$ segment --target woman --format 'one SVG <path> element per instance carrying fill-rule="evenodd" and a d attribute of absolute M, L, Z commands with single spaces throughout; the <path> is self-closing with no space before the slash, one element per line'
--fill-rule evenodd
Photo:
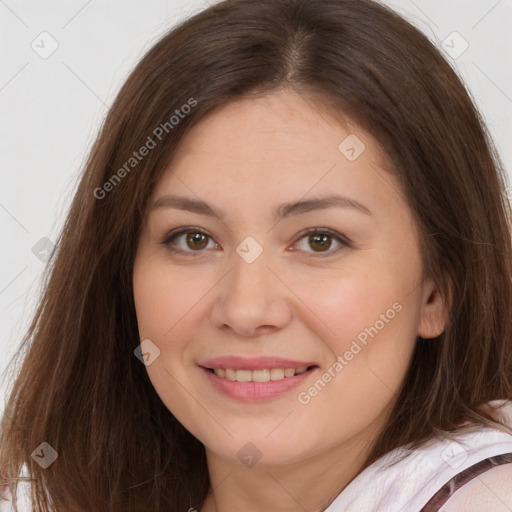
<path fill-rule="evenodd" d="M 191 511 L 262 510 L 382 511 L 485 510 L 476 500 L 486 486 L 497 503 L 511 503 L 512 459 L 512 323 L 511 216 L 502 165 L 478 113 L 457 75 L 426 37 L 391 10 L 370 0 L 275 1 L 233 0 L 211 6 L 172 30 L 148 52 L 122 87 L 93 148 L 58 245 L 45 294 L 25 342 L 28 349 L 3 419 L 0 464 L 4 483 L 15 494 L 15 481 L 25 464 L 31 477 L 33 511 Z"/>

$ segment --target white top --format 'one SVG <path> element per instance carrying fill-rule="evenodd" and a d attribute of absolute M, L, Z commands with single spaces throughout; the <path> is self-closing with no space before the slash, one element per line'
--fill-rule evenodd
<path fill-rule="evenodd" d="M 512 435 L 497 429 L 483 427 L 477 431 L 457 436 L 458 441 L 451 441 L 434 439 L 418 449 L 412 451 L 408 457 L 387 469 L 383 466 L 408 451 L 401 448 L 397 448 L 380 458 L 354 478 L 324 512 L 419 512 L 442 487 L 457 474 L 486 458 L 512 452 Z M 512 400 L 498 412 L 512 428 Z M 492 405 L 503 402 L 499 401 L 490 401 Z"/>

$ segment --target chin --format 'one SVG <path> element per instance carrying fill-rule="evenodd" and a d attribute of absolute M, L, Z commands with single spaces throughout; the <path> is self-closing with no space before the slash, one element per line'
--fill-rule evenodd
<path fill-rule="evenodd" d="M 250 468 L 255 465 L 262 466 L 281 466 L 295 463 L 308 457 L 308 453 L 304 451 L 298 451 L 296 447 L 305 448 L 298 442 L 292 442 L 289 437 L 286 441 L 281 438 L 270 439 L 268 433 L 260 437 L 238 436 L 233 433 L 236 438 L 225 442 L 216 444 L 211 442 L 203 443 L 208 451 L 215 453 L 216 456 L 226 459 Z"/>

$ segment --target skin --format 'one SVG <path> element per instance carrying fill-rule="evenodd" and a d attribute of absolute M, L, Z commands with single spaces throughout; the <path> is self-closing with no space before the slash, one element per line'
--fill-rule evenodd
<path fill-rule="evenodd" d="M 134 295 L 141 341 L 149 338 L 161 352 L 146 368 L 158 395 L 182 424 L 205 445 L 212 488 L 200 512 L 257 511 L 321 510 L 357 476 L 373 441 L 386 422 L 410 362 L 417 337 L 434 338 L 444 331 L 446 308 L 432 281 L 423 279 L 418 229 L 397 181 L 381 167 L 382 153 L 376 141 L 353 122 L 335 117 L 317 101 L 288 89 L 224 104 L 198 123 L 184 138 L 152 196 L 150 206 L 169 193 L 202 200 L 226 213 L 224 220 L 172 208 L 155 208 L 148 213 L 140 238 L 134 266 Z M 197 363 L 222 355 L 270 355 L 315 362 L 319 366 L 301 386 L 269 400 L 252 403 L 226 397 L 215 390 Z M 398 301 L 402 308 L 353 358 L 306 404 L 298 403 L 298 393 L 311 387 L 351 345 L 364 329 L 371 326 Z M 335 206 L 274 221 L 270 213 L 279 203 L 332 194 L 344 195 L 365 205 L 373 215 Z M 209 237 L 187 243 L 186 235 L 178 236 L 171 245 L 186 252 L 180 256 L 161 243 L 172 229 L 201 228 Z M 351 132 L 366 144 L 363 152 L 352 162 L 337 147 Z M 329 228 L 351 240 L 351 248 L 330 237 L 323 245 L 303 232 L 308 228 Z M 250 235 L 264 250 L 254 262 L 248 264 L 235 250 Z M 249 441 L 262 455 L 256 464 L 248 468 L 236 454 Z"/>
<path fill-rule="evenodd" d="M 455 492 L 451 498 L 439 510 L 439 512 L 458 512 L 463 510 L 470 512 L 510 512 L 510 506 L 512 503 L 512 464 L 504 464 L 495 467 L 484 472 L 471 480 Z"/>

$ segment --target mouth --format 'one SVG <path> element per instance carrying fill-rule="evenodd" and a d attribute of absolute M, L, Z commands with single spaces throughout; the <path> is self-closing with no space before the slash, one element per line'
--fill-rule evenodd
<path fill-rule="evenodd" d="M 294 368 L 267 368 L 251 370 L 249 369 L 223 368 L 205 368 L 206 370 L 220 378 L 223 379 L 234 382 L 252 382 L 263 383 L 271 381 L 278 381 L 295 377 L 304 373 L 309 372 L 318 367 L 317 365 L 311 365 Z"/>
<path fill-rule="evenodd" d="M 262 364 L 256 364 L 259 368 L 251 369 L 247 367 L 239 368 L 220 367 L 218 362 L 212 367 L 199 366 L 204 373 L 211 388 L 225 397 L 240 403 L 259 403 L 277 398 L 281 396 L 286 397 L 293 388 L 306 385 L 306 380 L 320 367 L 316 364 L 300 365 L 293 367 L 289 363 L 283 367 L 264 368 Z"/>
<path fill-rule="evenodd" d="M 239 355 L 225 355 L 202 361 L 197 363 L 203 372 L 212 388 L 224 396 L 239 401 L 248 402 L 255 402 L 272 399 L 282 395 L 287 395 L 289 391 L 303 383 L 320 367 L 315 361 L 297 360 L 271 355 L 265 355 L 246 357 Z"/>

